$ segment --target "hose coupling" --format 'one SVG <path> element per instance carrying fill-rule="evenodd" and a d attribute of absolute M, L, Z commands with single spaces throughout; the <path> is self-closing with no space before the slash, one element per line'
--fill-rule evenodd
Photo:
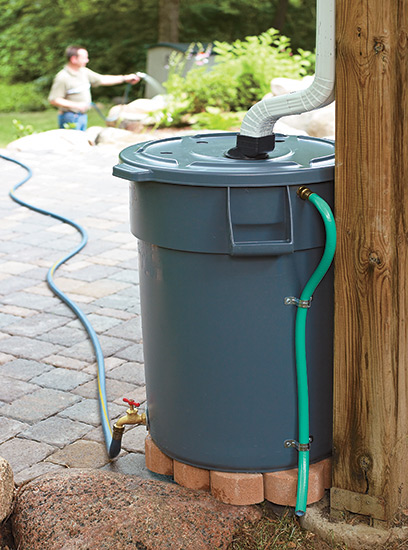
<path fill-rule="evenodd" d="M 124 430 L 125 430 L 124 426 L 117 426 L 115 423 L 113 426 L 112 435 L 112 439 L 116 441 L 121 441 L 123 436 Z"/>
<path fill-rule="evenodd" d="M 309 198 L 313 193 L 309 188 L 305 186 L 300 186 L 297 191 L 297 195 L 303 200 L 308 200 Z"/>

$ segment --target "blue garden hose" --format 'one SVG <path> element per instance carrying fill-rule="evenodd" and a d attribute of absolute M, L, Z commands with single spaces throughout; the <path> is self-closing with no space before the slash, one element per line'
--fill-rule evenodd
<path fill-rule="evenodd" d="M 296 315 L 295 328 L 295 348 L 298 396 L 299 440 L 298 473 L 297 497 L 295 513 L 299 518 L 305 514 L 307 501 L 309 470 L 309 448 L 310 444 L 309 421 L 309 404 L 307 370 L 306 353 L 306 318 L 308 309 L 303 305 L 310 302 L 315 290 L 329 269 L 333 259 L 336 247 L 336 227 L 333 214 L 328 204 L 318 195 L 305 187 L 300 187 L 297 192 L 301 199 L 310 201 L 316 208 L 323 220 L 325 226 L 326 236 L 324 253 L 317 267 L 303 289 Z"/>
<path fill-rule="evenodd" d="M 26 170 L 27 175 L 9 191 L 9 195 L 15 202 L 29 209 L 44 215 L 47 215 L 73 227 L 79 232 L 82 238 L 80 244 L 65 256 L 56 262 L 49 270 L 47 274 L 47 282 L 52 292 L 62 300 L 73 311 L 80 321 L 88 334 L 95 352 L 98 368 L 97 372 L 99 403 L 103 430 L 107 451 L 110 458 L 114 458 L 120 453 L 120 442 L 113 441 L 112 436 L 112 431 L 109 420 L 108 408 L 105 383 L 105 367 L 103 354 L 99 340 L 95 331 L 83 311 L 63 292 L 57 287 L 53 279 L 54 274 L 59 267 L 83 249 L 87 242 L 88 238 L 86 230 L 80 225 L 74 221 L 66 217 L 30 204 L 20 199 L 15 195 L 15 191 L 28 181 L 32 176 L 32 171 L 28 166 L 21 162 L 9 157 L 0 154 L 0 157 L 7 161 L 14 163 Z"/>

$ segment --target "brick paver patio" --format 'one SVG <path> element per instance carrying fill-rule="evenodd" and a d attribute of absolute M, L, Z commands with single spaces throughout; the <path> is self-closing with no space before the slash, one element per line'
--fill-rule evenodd
<path fill-rule="evenodd" d="M 18 485 L 47 471 L 70 467 L 91 467 L 149 476 L 144 466 L 144 450 L 145 426 L 130 428 L 125 433 L 120 457 L 110 465 L 106 452 L 100 425 L 96 383 L 97 369 L 92 347 L 82 326 L 68 307 L 52 294 L 45 281 L 47 271 L 54 263 L 80 242 L 80 235 L 75 229 L 52 218 L 21 207 L 8 197 L 8 191 L 26 175 L 22 168 L 0 159 L 1 180 L 0 215 L 0 455 L 10 462 Z M 107 390 L 111 421 L 126 412 L 123 396 L 145 402 L 143 357 L 138 286 L 137 240 L 130 234 L 128 218 L 128 184 L 111 175 L 112 167 L 117 161 L 117 149 L 105 147 L 93 147 L 87 152 L 10 154 L 7 150 L 0 151 L 29 165 L 33 171 L 33 178 L 16 192 L 22 200 L 71 218 L 86 228 L 89 238 L 87 247 L 57 270 L 55 282 L 85 312 L 99 337 L 106 361 Z"/>

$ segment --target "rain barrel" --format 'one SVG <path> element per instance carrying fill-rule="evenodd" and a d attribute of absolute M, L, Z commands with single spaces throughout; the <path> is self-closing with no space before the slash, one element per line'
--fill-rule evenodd
<path fill-rule="evenodd" d="M 147 399 L 148 426 L 152 439 L 165 454 L 181 462 L 206 469 L 235 472 L 268 472 L 297 467 L 297 450 L 283 446 L 286 439 L 298 439 L 298 419 L 294 334 L 296 306 L 284 304 L 286 296 L 298 297 L 319 262 L 324 250 L 325 234 L 321 217 L 311 204 L 296 197 L 298 187 L 305 184 L 333 206 L 334 143 L 328 140 L 276 134 L 276 149 L 264 160 L 240 160 L 228 158 L 225 153 L 235 145 L 236 133 L 213 133 L 171 138 L 134 145 L 123 150 L 113 174 L 130 181 L 130 210 L 131 230 L 139 241 L 139 275 Z M 333 330 L 333 274 L 331 269 L 316 291 L 307 318 L 307 353 L 310 405 L 311 463 L 329 457 L 332 446 L 332 352 Z"/>

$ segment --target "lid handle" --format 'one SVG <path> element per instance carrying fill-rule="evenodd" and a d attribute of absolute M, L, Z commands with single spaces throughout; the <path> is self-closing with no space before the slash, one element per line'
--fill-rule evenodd
<path fill-rule="evenodd" d="M 113 175 L 130 181 L 136 181 L 138 182 L 149 181 L 153 179 L 153 172 L 150 170 L 142 168 L 135 166 L 130 166 L 124 163 L 120 163 L 113 167 Z"/>

